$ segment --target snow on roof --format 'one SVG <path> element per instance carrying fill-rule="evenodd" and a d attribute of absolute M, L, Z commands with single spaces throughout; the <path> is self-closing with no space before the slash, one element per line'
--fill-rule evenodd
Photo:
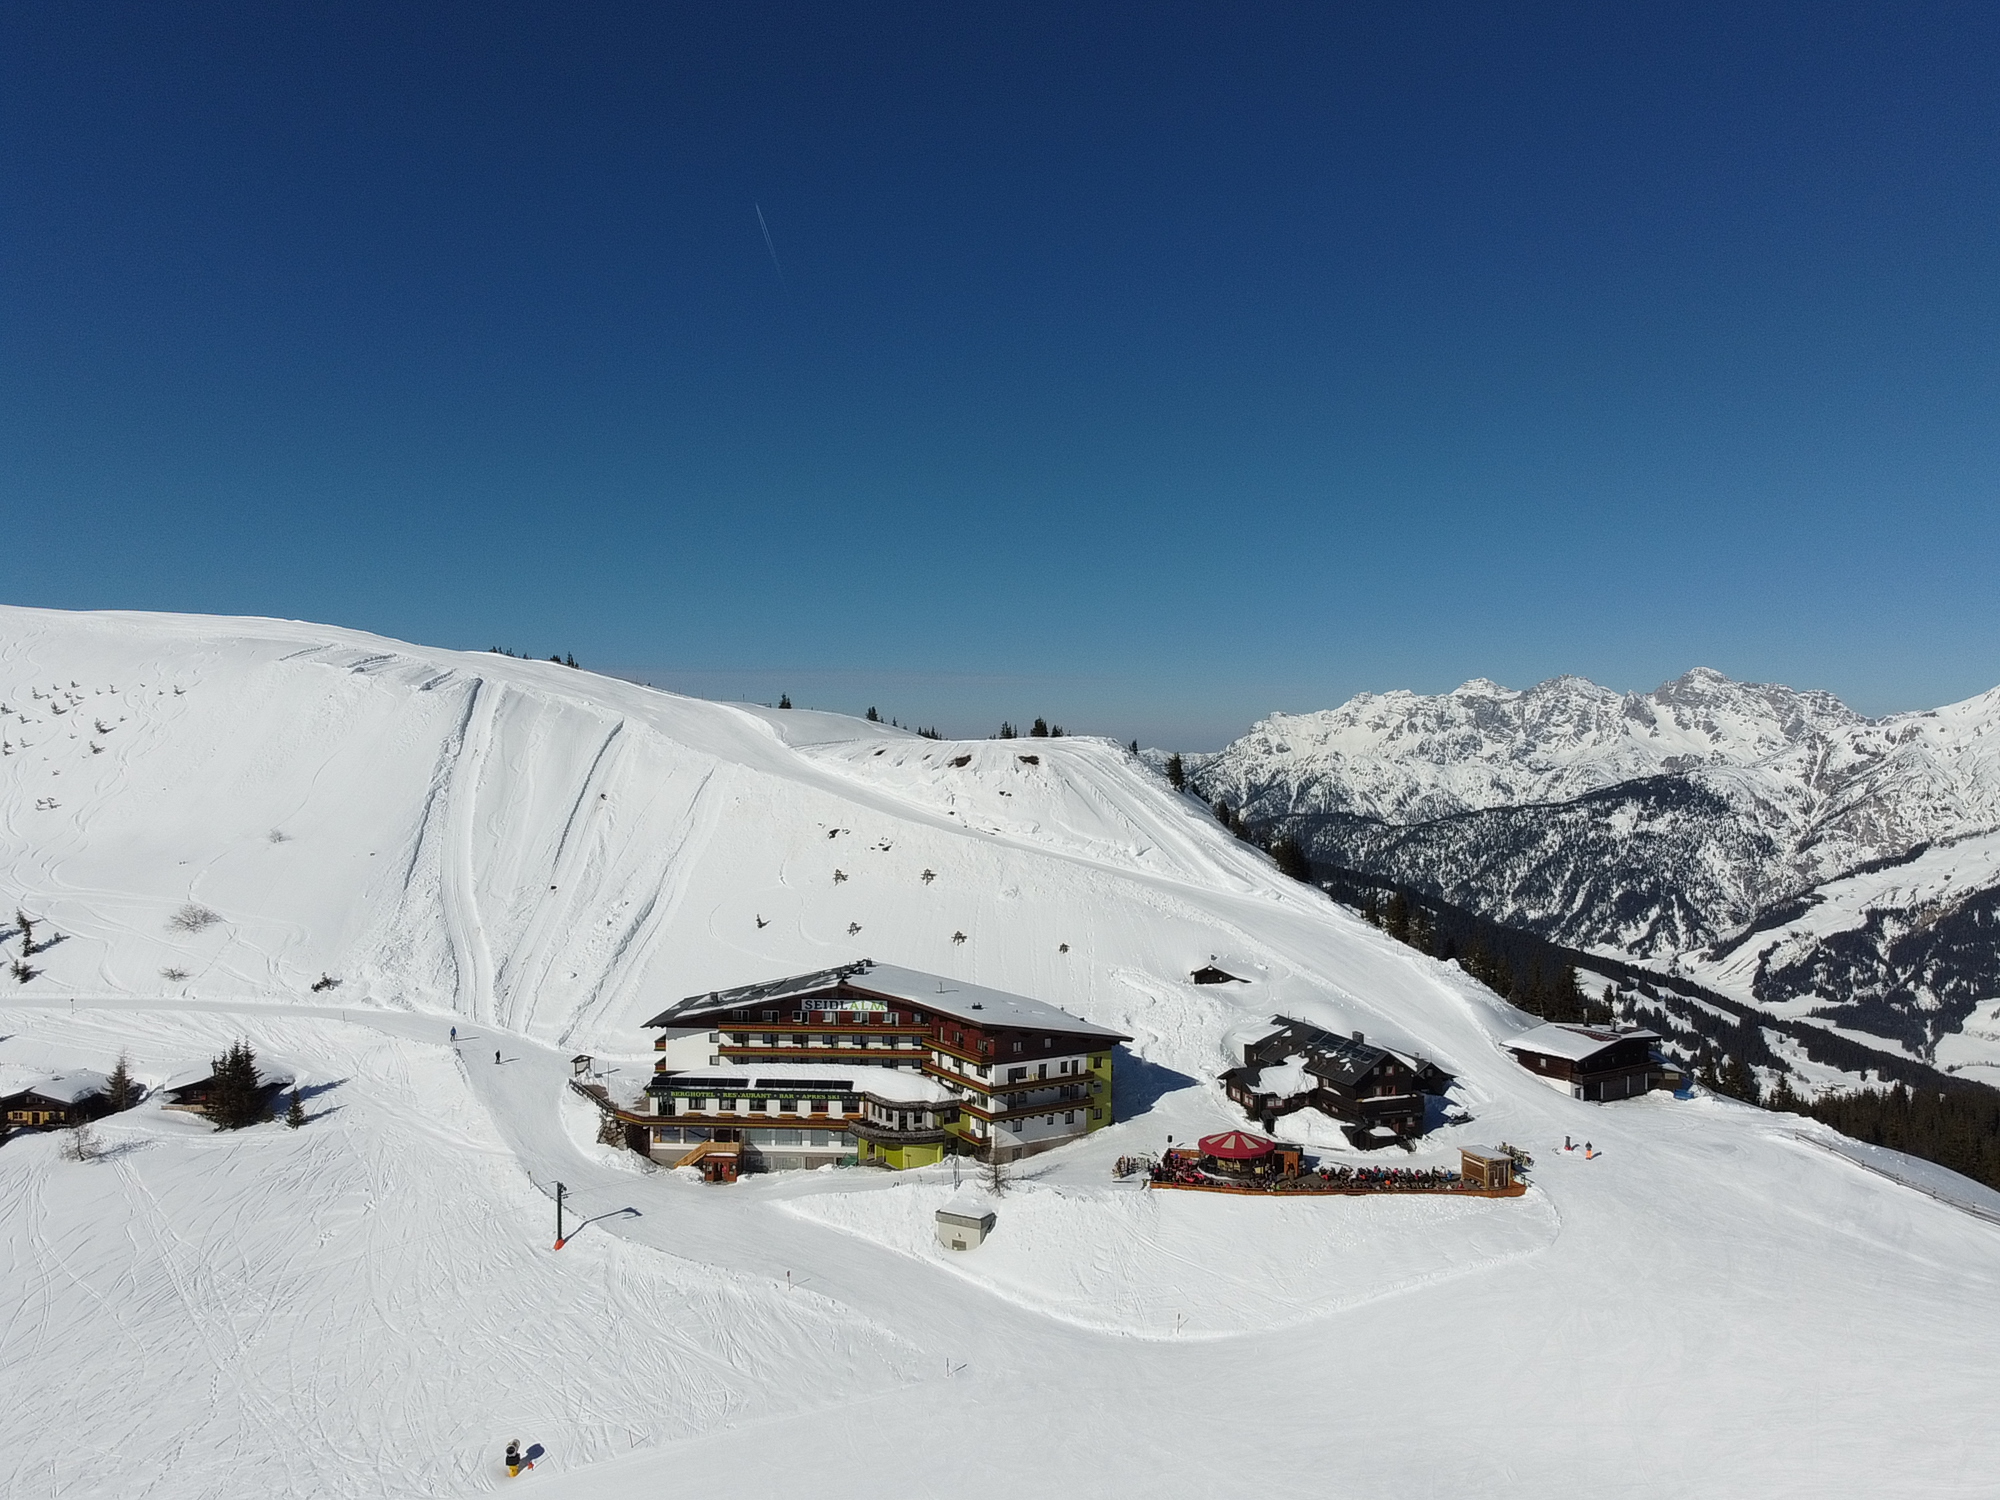
<path fill-rule="evenodd" d="M 58 1074 L 42 1075 L 8 1093 L 30 1093 L 55 1102 L 73 1105 L 86 1098 L 109 1091 L 110 1080 L 107 1075 L 86 1069 L 71 1069 Z"/>
<path fill-rule="evenodd" d="M 1303 1055 L 1293 1054 L 1280 1063 L 1262 1068 L 1251 1082 L 1251 1086 L 1258 1092 L 1286 1098 L 1309 1092 L 1316 1086 Z"/>
<path fill-rule="evenodd" d="M 686 998 L 645 1024 L 649 1027 L 672 1026 L 699 1016 L 748 1004 L 803 996 L 841 985 L 864 995 L 949 1015 L 984 1026 L 1068 1032 L 1113 1041 L 1129 1040 L 1128 1036 L 1080 1019 L 1047 1002 L 903 967 L 864 960 L 838 968 Z"/>
<path fill-rule="evenodd" d="M 757 1091 L 870 1094 L 886 1102 L 905 1103 L 945 1102 L 955 1098 L 943 1084 L 925 1074 L 887 1066 L 851 1066 L 798 1063 L 774 1064 L 760 1063 L 745 1067 L 708 1067 L 660 1075 L 654 1082 L 671 1089 L 699 1088 L 752 1093 Z"/>
<path fill-rule="evenodd" d="M 264 1058 L 257 1058 L 254 1067 L 260 1088 L 289 1088 L 295 1084 L 297 1078 L 290 1069 Z M 215 1076 L 215 1068 L 210 1064 L 182 1070 L 171 1076 L 162 1086 L 163 1091 L 171 1092 L 206 1082 Z"/>
<path fill-rule="evenodd" d="M 1520 1034 L 1502 1044 L 1509 1050 L 1526 1051 L 1578 1061 L 1586 1060 L 1618 1042 L 1633 1039 L 1652 1041 L 1662 1040 L 1657 1033 L 1642 1028 L 1620 1029 L 1604 1026 L 1558 1023 L 1545 1023 Z"/>
<path fill-rule="evenodd" d="M 996 1213 L 986 1192 L 976 1185 L 969 1183 L 960 1188 L 938 1211 L 940 1215 L 974 1221 L 982 1220 Z"/>

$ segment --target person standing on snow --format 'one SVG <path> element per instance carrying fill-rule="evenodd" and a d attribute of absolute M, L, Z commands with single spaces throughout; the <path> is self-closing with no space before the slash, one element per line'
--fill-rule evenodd
<path fill-rule="evenodd" d="M 505 1460 L 509 1476 L 513 1477 L 518 1475 L 522 1464 L 521 1449 L 518 1439 L 509 1441 L 505 1454 Z"/>

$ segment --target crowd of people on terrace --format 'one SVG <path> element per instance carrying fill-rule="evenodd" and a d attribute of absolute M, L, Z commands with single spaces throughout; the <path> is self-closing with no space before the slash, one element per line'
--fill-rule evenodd
<path fill-rule="evenodd" d="M 1152 1184 L 1261 1186 L 1274 1191 L 1363 1191 L 1412 1192 L 1452 1190 L 1460 1187 L 1460 1172 L 1442 1167 L 1426 1167 L 1325 1165 L 1293 1175 L 1222 1170 L 1192 1151 L 1173 1150 L 1160 1160 L 1123 1159 L 1118 1164 L 1121 1177 L 1144 1167 Z"/>
<path fill-rule="evenodd" d="M 1460 1182 L 1460 1172 L 1442 1167 L 1415 1168 L 1411 1167 L 1348 1166 L 1322 1167 L 1293 1179 L 1282 1179 L 1275 1186 L 1309 1189 L 1317 1188 L 1374 1189 L 1388 1191 L 1422 1191 L 1455 1188 Z"/>

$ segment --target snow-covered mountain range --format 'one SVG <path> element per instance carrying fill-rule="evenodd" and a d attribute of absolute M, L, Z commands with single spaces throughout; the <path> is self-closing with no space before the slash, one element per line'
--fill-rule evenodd
<path fill-rule="evenodd" d="M 1273 715 L 1198 768 L 1195 784 L 1252 820 L 1293 832 L 1316 858 L 1431 892 L 1478 913 L 1578 947 L 1705 968 L 1768 1004 L 1803 998 L 1847 1004 L 1857 992 L 1854 966 L 1865 949 L 1873 1002 L 1847 1019 L 1927 1049 L 1983 987 L 1998 966 L 1967 959 L 1948 919 L 1991 898 L 1955 887 L 1935 896 L 1900 888 L 1901 916 L 1869 926 L 1871 907 L 1842 930 L 1843 965 L 1798 951 L 1833 941 L 1826 931 L 1784 950 L 1753 943 L 1750 969 L 1703 959 L 1710 948 L 1737 955 L 1746 936 L 1777 926 L 1830 881 L 2000 828 L 2000 689 L 1939 709 L 1869 720 L 1826 693 L 1739 682 L 1699 668 L 1649 693 L 1618 693 L 1573 675 L 1517 692 L 1480 679 L 1443 695 L 1364 694 L 1323 713 Z M 1946 980 L 1928 934 L 1953 947 Z"/>
<path fill-rule="evenodd" d="M 1821 1124 L 1697 1092 L 1594 1105 L 1546 1087 L 1503 1048 L 1531 1021 L 1453 965 L 1415 952 L 1293 879 L 1107 740 L 935 742 L 855 718 L 696 701 L 548 663 L 433 649 L 309 623 L 0 609 L 0 904 L 31 924 L 0 923 L 0 1083 L 127 1059 L 152 1086 L 244 1039 L 301 1078 L 310 1123 L 220 1134 L 151 1100 L 103 1122 L 99 1159 L 67 1159 L 53 1133 L 0 1143 L 0 1278 L 11 1312 L 0 1320 L 0 1495 L 451 1497 L 491 1492 L 508 1438 L 533 1443 L 543 1490 L 597 1499 L 810 1485 L 825 1500 L 1038 1488 L 1043 1469 L 1113 1500 L 1319 1489 L 1537 1497 L 1556 1475 L 1607 1494 L 1953 1492 L 2000 1465 L 2000 1434 L 1965 1415 L 2000 1400 L 2000 1197 L 1928 1164 L 1864 1149 Z M 568 1086 L 582 1069 L 628 1100 L 655 1066 L 643 1020 L 683 995 L 867 956 L 1043 998 L 1119 1032 L 1115 1123 L 1021 1168 L 978 1251 L 940 1247 L 934 1214 L 961 1190 L 952 1167 L 778 1173 L 711 1188 L 597 1141 L 598 1117 Z M 1217 1082 L 1236 1040 L 1280 1012 L 1426 1054 L 1456 1075 L 1450 1110 L 1405 1162 L 1455 1167 L 1458 1147 L 1512 1141 L 1538 1158 L 1525 1198 L 1461 1201 L 1140 1192 L 1115 1162 L 1246 1122 Z M 1285 1138 L 1354 1161 L 1336 1129 L 1288 1115 Z M 1244 982 L 1197 986 L 1189 971 L 1215 957 Z M 564 1248 L 552 1247 L 557 1182 L 571 1212 Z"/>

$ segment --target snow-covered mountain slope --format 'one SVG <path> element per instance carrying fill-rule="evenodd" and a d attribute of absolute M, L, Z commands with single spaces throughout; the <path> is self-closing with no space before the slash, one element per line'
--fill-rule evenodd
<path fill-rule="evenodd" d="M 1826 694 L 1739 682 L 1701 668 L 1648 694 L 1622 694 L 1567 676 L 1519 693 L 1479 680 L 1442 696 L 1364 695 L 1325 713 L 1272 716 L 1200 769 L 1202 792 L 1297 833 L 1315 856 L 1414 886 L 1563 942 L 1656 958 L 1714 943 L 1823 882 L 1918 846 L 2000 827 L 2000 689 L 1943 709 L 1868 721 Z"/>
<path fill-rule="evenodd" d="M 829 1497 L 1070 1484 L 1125 1497 L 1318 1489 L 1540 1495 L 1552 1472 L 1606 1493 L 1947 1491 L 2000 1465 L 2000 1438 L 1963 1415 L 1999 1399 L 2000 1227 L 1828 1154 L 1825 1129 L 1704 1097 L 1592 1107 L 1544 1088 L 1499 1047 L 1526 1020 L 1459 972 L 1394 943 L 1276 869 L 1113 745 L 1088 740 L 934 743 L 854 720 L 691 701 L 548 664 L 434 650 L 288 622 L 0 611 L 0 873 L 38 929 L 33 978 L 0 988 L 0 1068 L 105 1067 L 120 1046 L 152 1082 L 244 1035 L 310 1080 L 312 1124 L 211 1136 L 148 1104 L 104 1127 L 114 1156 L 72 1163 L 44 1136 L 0 1145 L 10 1312 L 0 1324 L 0 1408 L 13 1416 L 0 1492 L 42 1495 L 439 1495 L 484 1492 L 508 1437 L 546 1445 L 535 1482 L 604 1495 L 809 1485 Z M 921 1233 L 951 1174 L 807 1173 L 703 1188 L 601 1146 L 566 1080 L 583 1050 L 628 1094 L 652 1064 L 638 1022 L 675 997 L 866 955 L 1041 996 L 1136 1038 L 1117 1065 L 1120 1123 L 1026 1167 L 986 1248 L 954 1257 Z M 1427 1054 L 1458 1074 L 1455 1111 L 1414 1160 L 1450 1164 L 1458 1145 L 1515 1140 L 1543 1162 L 1527 1199 L 1467 1206 L 1404 1200 L 1300 1204 L 1132 1192 L 1110 1181 L 1115 1158 L 1241 1122 L 1214 1083 L 1233 1035 L 1277 1010 Z M 587 1228 L 557 1254 L 545 1188 L 560 1179 Z M 1249 983 L 1197 988 L 1187 973 L 1215 953 Z M 1991 1198 L 1959 1180 L 1938 1191 L 1978 1207 Z"/>
<path fill-rule="evenodd" d="M 1682 957 L 1680 971 L 1714 988 L 1754 1001 L 1779 1014 L 1809 1014 L 1855 1030 L 1895 1039 L 1920 1056 L 1933 1057 L 1982 1003 L 2000 996 L 2000 833 L 1915 848 L 1905 857 L 1876 862 L 1771 910 L 1723 944 Z"/>

